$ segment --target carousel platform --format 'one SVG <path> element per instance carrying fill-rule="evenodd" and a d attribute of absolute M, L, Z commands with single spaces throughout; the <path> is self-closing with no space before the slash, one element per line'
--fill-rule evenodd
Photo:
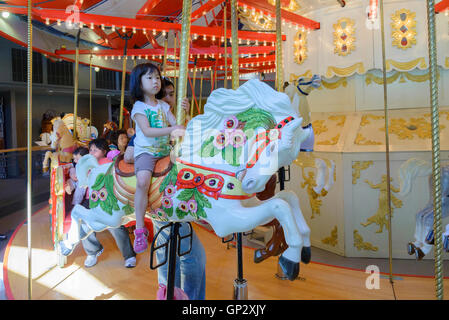
<path fill-rule="evenodd" d="M 79 299 L 84 300 L 131 299 L 136 300 L 145 299 L 156 300 L 157 282 L 157 272 L 149 269 L 149 250 L 137 256 L 137 268 L 129 269 L 124 267 L 122 258 L 112 238 L 107 231 L 96 235 L 106 250 L 98 259 L 98 264 L 91 268 L 84 268 L 85 254 L 81 246 L 77 247 L 72 255 L 68 257 L 66 266 L 62 269 L 58 266 L 52 244 L 49 225 L 48 206 L 35 211 L 32 218 L 32 276 L 33 300 L 66 300 Z M 392 299 L 396 298 L 401 300 L 410 299 L 434 299 L 434 277 L 419 276 L 395 275 L 394 292 L 386 275 L 380 274 L 380 289 L 368 290 L 365 285 L 368 275 L 365 271 L 353 268 L 334 266 L 312 261 L 309 265 L 301 265 L 300 277 L 293 282 L 276 278 L 277 258 L 273 257 L 257 265 L 253 261 L 253 249 L 245 248 L 243 255 L 245 277 L 248 281 L 249 299 L 287 300 L 330 299 Z M 194 223 L 194 228 L 205 247 L 207 258 L 206 272 L 207 276 L 206 287 L 206 299 L 211 300 L 227 300 L 232 298 L 232 283 L 236 276 L 236 252 L 234 248 L 228 249 L 215 234 Z M 28 299 L 26 223 L 21 223 L 10 238 L 5 251 L 3 263 L 3 278 L 7 299 Z M 445 290 L 449 290 L 449 279 L 444 279 Z"/>

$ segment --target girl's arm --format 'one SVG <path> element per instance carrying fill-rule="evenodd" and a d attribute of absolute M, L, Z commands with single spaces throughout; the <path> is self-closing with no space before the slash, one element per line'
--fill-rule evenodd
<path fill-rule="evenodd" d="M 169 135 L 171 134 L 173 130 L 183 128 L 182 126 L 174 126 L 163 128 L 153 128 L 149 126 L 148 119 L 142 114 L 136 114 L 135 116 L 135 120 L 146 137 L 159 137 Z"/>

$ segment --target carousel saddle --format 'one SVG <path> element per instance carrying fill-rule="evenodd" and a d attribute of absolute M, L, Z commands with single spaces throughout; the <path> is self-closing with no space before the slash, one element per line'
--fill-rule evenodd
<path fill-rule="evenodd" d="M 124 155 L 119 155 L 114 165 L 115 166 L 113 175 L 114 179 L 114 195 L 123 203 L 127 203 L 133 207 L 134 207 L 134 198 L 137 182 L 134 170 L 134 165 L 124 162 Z M 159 192 L 159 187 L 167 173 L 171 170 L 173 164 L 170 160 L 169 155 L 157 161 L 154 170 L 148 195 L 148 211 L 150 211 L 160 207 L 163 194 Z"/>

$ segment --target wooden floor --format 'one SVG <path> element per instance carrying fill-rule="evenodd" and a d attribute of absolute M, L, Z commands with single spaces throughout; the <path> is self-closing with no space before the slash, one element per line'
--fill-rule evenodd
<path fill-rule="evenodd" d="M 127 269 L 111 235 L 107 232 L 99 233 L 98 237 L 105 249 L 96 266 L 89 268 L 84 267 L 85 254 L 81 246 L 77 247 L 72 255 L 68 257 L 67 264 L 63 269 L 57 266 L 50 238 L 48 210 L 44 209 L 34 215 L 32 221 L 32 280 L 33 299 L 155 299 L 157 288 L 157 272 L 149 268 L 149 250 L 137 256 L 137 268 Z M 300 279 L 293 282 L 277 279 L 274 275 L 277 269 L 277 258 L 271 258 L 259 264 L 252 263 L 254 250 L 245 248 L 243 256 L 245 277 L 248 282 L 248 299 L 288 300 L 298 299 L 394 299 L 393 291 L 387 277 L 381 277 L 379 290 L 367 290 L 365 284 L 368 274 L 360 271 L 324 265 L 313 262 L 307 265 L 301 264 Z M 236 251 L 232 246 L 229 250 L 216 235 L 194 224 L 194 228 L 206 249 L 207 261 L 206 299 L 227 300 L 232 298 L 233 281 L 236 276 Z M 8 297 L 16 299 L 28 299 L 27 241 L 26 224 L 18 228 L 5 253 L 4 266 L 4 281 Z M 401 276 L 395 283 L 395 291 L 397 299 L 434 299 L 434 279 L 430 278 Z M 444 280 L 445 293 L 449 288 L 449 280 Z"/>

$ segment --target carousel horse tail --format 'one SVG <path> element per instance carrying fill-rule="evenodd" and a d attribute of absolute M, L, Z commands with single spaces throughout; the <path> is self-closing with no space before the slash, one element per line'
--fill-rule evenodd
<path fill-rule="evenodd" d="M 408 194 L 411 190 L 412 185 L 413 181 L 416 177 L 427 176 L 432 173 L 432 167 L 427 161 L 413 158 L 408 160 L 402 164 L 399 170 L 400 190 L 399 196 L 404 196 Z"/>

